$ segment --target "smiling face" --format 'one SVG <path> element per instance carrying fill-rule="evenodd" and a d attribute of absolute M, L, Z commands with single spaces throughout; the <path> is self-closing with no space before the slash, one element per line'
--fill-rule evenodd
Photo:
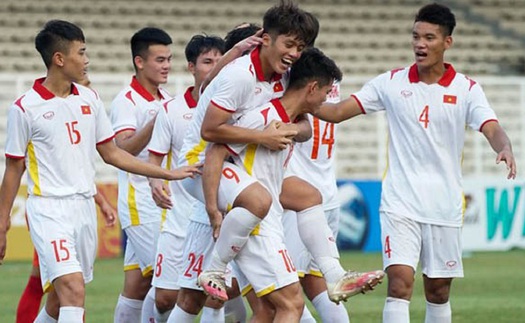
<path fill-rule="evenodd" d="M 135 58 L 135 63 L 137 67 L 137 71 L 143 75 L 143 77 L 156 86 L 166 83 L 168 79 L 168 75 L 171 68 L 171 61 L 172 55 L 170 47 L 166 45 L 157 44 L 155 45 L 150 45 L 146 54 L 145 57 L 137 56 Z"/>
<path fill-rule="evenodd" d="M 309 88 L 307 100 L 308 106 L 308 111 L 303 112 L 308 113 L 314 114 L 319 111 L 320 107 L 326 100 L 328 95 L 332 90 L 333 82 L 330 82 L 329 84 L 321 86 L 317 81 L 313 81 L 307 85 Z"/>
<path fill-rule="evenodd" d="M 412 34 L 412 44 L 416 63 L 419 70 L 429 69 L 435 66 L 442 66 L 444 61 L 444 53 L 452 44 L 452 37 L 444 35 L 442 28 L 438 25 L 426 22 L 419 21 L 419 22 L 414 23 Z"/>
<path fill-rule="evenodd" d="M 300 58 L 302 52 L 306 46 L 303 40 L 298 40 L 295 35 L 286 35 L 270 36 L 270 34 L 263 34 L 263 47 L 266 48 L 265 58 L 268 66 L 273 72 L 280 74 L 284 74 L 291 66 L 294 62 Z"/>

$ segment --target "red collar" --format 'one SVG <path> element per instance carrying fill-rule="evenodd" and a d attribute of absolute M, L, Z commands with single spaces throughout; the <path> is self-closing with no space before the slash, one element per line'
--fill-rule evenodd
<path fill-rule="evenodd" d="M 45 100 L 49 100 L 55 97 L 55 95 L 44 86 L 41 84 L 45 81 L 45 77 L 34 80 L 33 88 L 41 97 L 41 98 Z M 71 83 L 71 94 L 75 95 L 79 95 L 78 89 L 77 88 L 74 83 Z"/>
<path fill-rule="evenodd" d="M 146 101 L 151 102 L 155 100 L 155 97 L 144 88 L 138 81 L 134 75 L 133 77 L 130 85 L 132 89 L 133 89 L 146 100 Z M 157 89 L 157 93 L 160 99 L 164 99 L 163 95 L 162 94 L 159 89 Z"/>
<path fill-rule="evenodd" d="M 197 105 L 197 103 L 192 96 L 191 92 L 193 91 L 194 87 L 192 86 L 185 91 L 184 97 L 189 108 L 195 108 Z"/>
<path fill-rule="evenodd" d="M 250 54 L 251 60 L 254 67 L 256 76 L 258 81 L 265 81 L 261 63 L 260 54 L 260 46 L 259 46 L 253 50 Z M 271 81 L 273 82 L 278 81 L 282 78 L 281 74 L 274 73 L 272 76 Z"/>
<path fill-rule="evenodd" d="M 451 64 L 445 63 L 444 62 L 445 69 L 446 69 L 444 74 L 438 82 L 439 85 L 446 87 L 448 87 L 451 83 L 456 75 L 456 72 Z M 409 80 L 411 83 L 415 83 L 420 82 L 416 63 L 414 64 L 410 67 L 409 74 Z"/>

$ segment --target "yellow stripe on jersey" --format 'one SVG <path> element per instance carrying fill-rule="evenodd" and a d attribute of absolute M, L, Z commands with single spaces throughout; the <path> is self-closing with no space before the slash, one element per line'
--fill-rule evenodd
<path fill-rule="evenodd" d="M 199 162 L 199 157 L 200 153 L 204 151 L 207 145 L 207 142 L 202 139 L 201 139 L 198 145 L 194 146 L 185 156 L 186 160 L 188 161 L 189 165 L 192 165 L 198 162 Z"/>
<path fill-rule="evenodd" d="M 251 232 L 250 235 L 259 235 L 260 231 L 260 224 L 261 223 L 257 224 Z"/>
<path fill-rule="evenodd" d="M 34 145 L 33 145 L 32 141 L 29 141 L 27 148 L 29 160 L 29 174 L 31 179 L 34 184 L 33 193 L 34 195 L 39 196 L 41 195 L 41 189 L 39 181 L 38 163 L 37 162 Z"/>
<path fill-rule="evenodd" d="M 131 183 L 128 183 L 128 205 L 131 223 L 132 227 L 140 224 L 140 220 L 136 203 L 135 192 L 135 190 Z"/>
<path fill-rule="evenodd" d="M 256 151 L 258 146 L 255 144 L 249 144 L 246 149 L 246 152 L 244 162 L 244 166 L 246 170 L 249 175 L 252 175 L 253 167 Z"/>

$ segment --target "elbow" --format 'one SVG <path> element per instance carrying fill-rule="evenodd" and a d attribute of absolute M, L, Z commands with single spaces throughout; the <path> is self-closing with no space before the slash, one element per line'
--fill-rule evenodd
<path fill-rule="evenodd" d="M 214 131 L 210 130 L 209 128 L 203 127 L 201 129 L 201 135 L 202 139 L 208 142 L 215 142 L 215 135 Z"/>

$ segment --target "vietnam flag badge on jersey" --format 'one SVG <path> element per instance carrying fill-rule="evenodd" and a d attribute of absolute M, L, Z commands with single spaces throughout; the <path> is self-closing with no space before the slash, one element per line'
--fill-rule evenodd
<path fill-rule="evenodd" d="M 443 98 L 443 102 L 445 103 L 452 104 L 456 104 L 457 100 L 457 96 L 453 95 L 444 95 Z"/>
<path fill-rule="evenodd" d="M 81 108 L 82 114 L 85 115 L 90 115 L 91 113 L 91 109 L 89 105 L 82 105 Z"/>
<path fill-rule="evenodd" d="M 278 82 L 275 84 L 274 83 L 273 91 L 275 92 L 279 92 L 283 91 L 283 87 L 280 81 Z"/>

